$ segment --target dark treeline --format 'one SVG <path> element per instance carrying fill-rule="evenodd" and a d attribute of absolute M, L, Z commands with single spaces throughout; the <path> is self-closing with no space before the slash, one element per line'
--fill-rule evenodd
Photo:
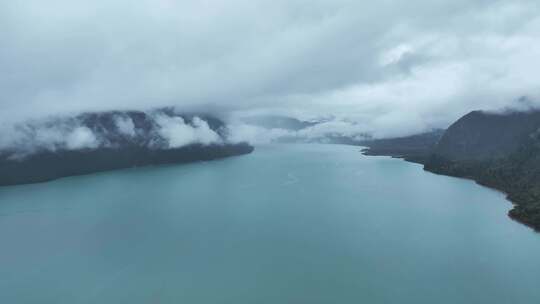
<path fill-rule="evenodd" d="M 540 111 L 496 113 L 489 113 L 478 111 L 474 111 L 461 118 L 449 127 L 442 135 L 436 132 L 420 137 L 432 139 L 419 144 L 418 136 L 363 143 L 369 148 L 364 153 L 371 155 L 386 155 L 403 158 L 424 164 L 425 170 L 441 174 L 472 179 L 483 185 L 504 191 L 515 205 L 513 209 L 509 212 L 509 216 L 535 229 L 540 232 Z M 410 146 L 416 149 L 404 149 Z"/>
<path fill-rule="evenodd" d="M 71 118 L 66 118 L 62 121 L 56 120 L 46 122 L 47 126 L 73 124 L 87 128 L 97 137 L 102 144 L 97 147 L 88 147 L 76 149 L 69 149 L 62 145 L 56 145 L 53 150 L 49 147 L 32 146 L 31 148 L 14 146 L 7 149 L 0 150 L 0 186 L 42 182 L 68 176 L 79 175 L 110 170 L 150 165 L 154 165 L 200 161 L 204 161 L 250 153 L 254 150 L 248 143 L 231 143 L 227 141 L 227 129 L 225 124 L 220 120 L 212 116 L 195 114 L 178 114 L 172 109 L 159 109 L 150 113 L 133 111 L 119 112 L 87 113 Z M 180 147 L 169 147 L 167 138 L 160 135 L 159 126 L 153 118 L 156 114 L 170 118 L 179 117 L 188 125 L 193 126 L 196 117 L 201 118 L 218 137 L 219 142 L 206 144 L 200 143 L 190 143 Z M 114 121 L 119 118 L 130 120 L 133 128 L 133 135 L 122 134 Z M 23 126 L 31 133 L 42 125 Z"/>

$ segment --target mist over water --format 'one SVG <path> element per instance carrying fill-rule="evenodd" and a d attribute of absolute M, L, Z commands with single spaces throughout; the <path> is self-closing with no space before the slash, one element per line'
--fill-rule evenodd
<path fill-rule="evenodd" d="M 260 145 L 251 155 L 211 162 L 126 170 L 64 179 L 41 184 L 0 188 L 0 303 L 380 303 L 536 303 L 540 301 L 537 279 L 540 275 L 540 236 L 524 226 L 510 220 L 505 214 L 511 206 L 500 193 L 479 186 L 470 181 L 434 175 L 420 170 L 420 166 L 389 158 L 361 156 L 357 147 L 329 145 Z"/>

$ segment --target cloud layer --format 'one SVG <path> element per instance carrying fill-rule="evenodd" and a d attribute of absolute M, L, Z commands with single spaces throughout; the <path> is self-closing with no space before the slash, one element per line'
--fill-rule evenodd
<path fill-rule="evenodd" d="M 400 135 L 444 126 L 471 109 L 497 109 L 512 105 L 521 95 L 536 100 L 540 94 L 537 78 L 537 61 L 540 56 L 540 6 L 536 0 L 499 1 L 475 0 L 424 0 L 371 2 L 347 0 L 232 0 L 226 1 L 140 0 L 50 1 L 28 0 L 24 1 L 1 1 L 0 6 L 0 67 L 0 121 L 6 122 L 49 115 L 95 110 L 147 109 L 161 106 L 174 105 L 182 109 L 202 109 L 215 112 L 260 112 L 283 113 L 299 117 L 315 117 L 327 115 L 354 121 L 356 125 L 379 136 Z M 74 142 L 88 144 L 93 141 L 81 131 Z M 127 120 L 118 123 L 127 134 L 132 129 Z"/>
<path fill-rule="evenodd" d="M 158 133 L 166 140 L 169 148 L 178 148 L 195 143 L 206 145 L 221 143 L 221 138 L 215 131 L 210 128 L 207 122 L 197 117 L 194 118 L 191 124 L 187 124 L 182 117 L 173 117 L 162 115 L 158 115 L 155 120 L 159 126 L 159 129 Z"/>
<path fill-rule="evenodd" d="M 73 117 L 57 117 L 14 124 L 4 129 L 0 129 L 0 156 L 12 159 L 22 159 L 37 152 L 48 151 L 79 150 L 102 148 L 134 148 L 141 147 L 147 149 L 175 149 L 194 144 L 205 145 L 219 145 L 229 142 L 224 133 L 219 135 L 220 127 L 212 129 L 207 121 L 197 116 L 182 116 L 169 110 L 156 110 L 147 112 L 116 112 L 98 113 Z"/>

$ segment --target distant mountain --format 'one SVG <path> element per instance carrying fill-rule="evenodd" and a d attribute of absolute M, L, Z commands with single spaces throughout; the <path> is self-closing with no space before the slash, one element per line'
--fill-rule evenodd
<path fill-rule="evenodd" d="M 516 112 L 493 113 L 478 111 L 473 111 L 464 116 L 451 125 L 438 144 L 435 153 L 439 156 L 451 160 L 483 160 L 499 158 L 507 156 L 516 151 L 524 145 L 532 134 L 540 128 L 540 111 Z"/>
<path fill-rule="evenodd" d="M 508 194 L 508 198 L 517 205 L 508 213 L 511 217 L 540 231 L 540 111 L 516 112 L 510 112 L 499 114 L 474 111 L 468 114 L 451 126 L 441 140 L 430 159 L 425 164 L 425 169 L 437 173 L 474 179 L 481 184 L 501 190 Z"/>
<path fill-rule="evenodd" d="M 394 138 L 366 140 L 361 142 L 360 144 L 369 148 L 362 151 L 366 155 L 379 155 L 390 156 L 398 158 L 404 158 L 407 160 L 412 162 L 423 163 L 430 157 L 440 139 L 446 130 L 440 129 L 436 129 L 429 132 L 409 136 Z"/>
<path fill-rule="evenodd" d="M 309 121 L 305 121 L 290 117 L 286 116 L 270 115 L 262 115 L 260 116 L 253 116 L 242 119 L 245 123 L 252 125 L 257 126 L 268 129 L 281 129 L 293 131 L 298 131 L 315 125 L 321 122 Z"/>
<path fill-rule="evenodd" d="M 404 139 L 389 139 L 383 142 L 382 148 L 375 143 L 365 143 L 368 147 L 365 154 L 395 156 L 423 163 L 425 170 L 440 174 L 473 179 L 479 183 L 505 192 L 510 200 L 517 205 L 508 213 L 511 217 L 540 231 L 540 110 L 531 110 L 525 112 L 507 111 L 503 113 L 493 113 L 478 111 L 474 111 L 464 116 L 449 127 L 434 145 L 419 146 L 410 153 L 407 146 L 411 143 L 410 138 Z"/>
<path fill-rule="evenodd" d="M 204 114 L 179 114 L 173 109 L 166 108 L 148 112 L 130 111 L 118 111 L 94 113 L 86 113 L 73 117 L 56 118 L 38 122 L 32 122 L 18 125 L 15 129 L 15 139 L 13 144 L 0 148 L 0 185 L 8 185 L 41 182 L 62 177 L 130 167 L 209 160 L 253 152 L 253 147 L 245 143 L 230 143 L 227 139 L 228 131 L 226 126 L 220 119 Z"/>
<path fill-rule="evenodd" d="M 287 116 L 267 115 L 244 117 L 240 121 L 244 124 L 249 126 L 256 127 L 259 131 L 263 133 L 267 131 L 275 135 L 271 141 L 282 143 L 309 143 L 332 144 L 359 145 L 363 141 L 371 138 L 371 135 L 356 128 L 356 122 L 332 118 L 322 118 L 310 120 L 302 120 Z M 262 133 L 261 137 L 266 137 Z"/>

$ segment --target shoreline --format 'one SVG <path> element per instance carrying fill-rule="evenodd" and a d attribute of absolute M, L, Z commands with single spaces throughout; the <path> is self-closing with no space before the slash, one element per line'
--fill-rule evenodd
<path fill-rule="evenodd" d="M 523 225 L 529 228 L 535 232 L 540 234 L 540 228 L 532 224 L 522 220 L 511 213 L 517 207 L 521 205 L 521 204 L 511 198 L 511 194 L 504 190 L 496 186 L 485 183 L 478 179 L 473 176 L 464 176 L 454 175 L 426 168 L 426 164 L 418 158 L 412 158 L 403 154 L 393 153 L 373 152 L 369 147 L 361 150 L 362 155 L 369 156 L 384 156 L 405 161 L 411 163 L 422 165 L 422 170 L 436 175 L 444 176 L 462 179 L 472 181 L 477 184 L 481 186 L 498 192 L 504 195 L 506 200 L 511 203 L 512 207 L 507 213 L 507 217 L 514 221 Z"/>
<path fill-rule="evenodd" d="M 36 184 L 49 182 L 68 177 L 80 176 L 118 170 L 176 164 L 185 164 L 217 160 L 250 154 L 256 148 L 246 143 L 219 145 L 204 146 L 196 145 L 167 150 L 144 150 L 136 157 L 126 149 L 105 149 L 93 151 L 73 152 L 67 155 L 57 154 L 46 155 L 46 164 L 39 158 L 26 160 L 16 163 L 0 163 L 0 168 L 5 167 L 6 171 L 14 172 L 11 176 L 0 177 L 0 187 L 6 187 Z M 67 164 L 74 164 L 73 168 L 62 168 Z M 41 171 L 35 171 L 40 166 Z"/>

